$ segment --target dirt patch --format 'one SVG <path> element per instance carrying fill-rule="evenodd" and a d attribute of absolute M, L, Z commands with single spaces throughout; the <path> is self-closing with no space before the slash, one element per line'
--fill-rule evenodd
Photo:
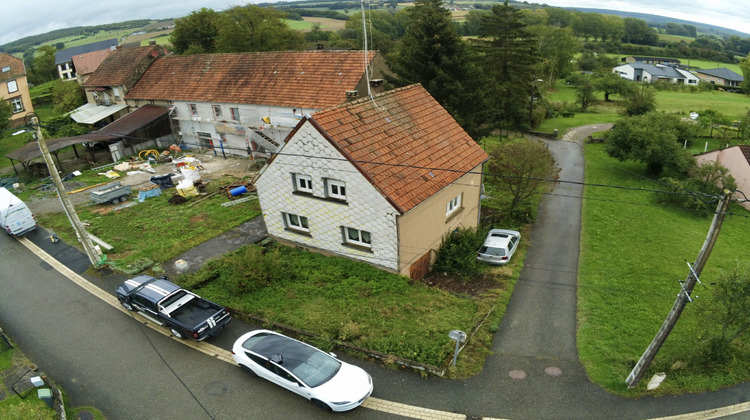
<path fill-rule="evenodd" d="M 491 272 L 469 277 L 463 276 L 448 275 L 441 273 L 432 273 L 421 281 L 428 286 L 455 293 L 473 296 L 478 296 L 483 294 L 489 290 L 498 289 L 505 289 L 506 287 L 508 276 L 500 272 L 494 270 Z"/>

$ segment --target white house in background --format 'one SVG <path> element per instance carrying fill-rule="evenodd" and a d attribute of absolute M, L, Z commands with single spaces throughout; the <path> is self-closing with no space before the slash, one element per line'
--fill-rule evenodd
<path fill-rule="evenodd" d="M 625 79 L 647 83 L 665 82 L 674 83 L 679 83 L 691 86 L 697 86 L 700 79 L 695 75 L 686 70 L 670 66 L 639 63 L 629 63 L 614 67 L 613 71 Z"/>
<path fill-rule="evenodd" d="M 383 76 L 387 69 L 385 60 L 380 53 L 372 51 L 299 51 L 169 56 L 157 59 L 124 98 L 132 109 L 148 104 L 171 107 L 176 136 L 183 146 L 213 149 L 218 152 L 242 155 L 265 155 L 279 148 L 284 139 L 302 118 L 316 111 L 335 106 L 367 95 L 368 91 L 379 92 L 383 90 Z"/>
<path fill-rule="evenodd" d="M 416 279 L 426 275 L 444 235 L 457 229 L 476 227 L 479 219 L 482 167 L 488 156 L 439 103 L 420 85 L 412 85 L 321 111 L 303 118 L 262 170 L 255 184 L 268 233 L 281 242 L 355 259 Z"/>
<path fill-rule="evenodd" d="M 74 56 L 95 51 L 108 50 L 113 50 L 118 46 L 118 41 L 116 38 L 68 48 L 59 50 L 55 53 L 55 63 L 59 78 L 66 81 L 77 79 L 77 75 L 73 60 Z"/>
<path fill-rule="evenodd" d="M 735 180 L 739 191 L 747 192 L 750 191 L 750 145 L 739 145 L 728 148 L 709 152 L 701 154 L 695 156 L 696 160 L 699 165 L 709 162 L 716 162 L 727 168 Z M 739 203 L 750 211 L 750 202 L 744 201 Z M 748 198 L 740 193 L 735 193 L 735 197 L 744 200 Z"/>

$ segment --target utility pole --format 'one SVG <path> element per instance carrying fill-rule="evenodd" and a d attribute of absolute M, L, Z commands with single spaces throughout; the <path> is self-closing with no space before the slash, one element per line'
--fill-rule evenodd
<path fill-rule="evenodd" d="M 79 241 L 83 246 L 84 250 L 93 266 L 97 267 L 100 262 L 99 254 L 96 250 L 87 232 L 78 217 L 74 207 L 67 196 L 66 191 L 42 134 L 41 127 L 38 120 L 38 117 L 35 116 L 30 119 L 35 129 L 36 139 L 42 155 L 46 163 L 64 210 L 70 221 Z"/>
<path fill-rule="evenodd" d="M 678 320 L 684 308 L 688 302 L 692 302 L 690 295 L 694 287 L 699 280 L 698 278 L 707 261 L 713 247 L 718 237 L 731 197 L 731 192 L 725 191 L 717 207 L 713 220 L 703 245 L 684 283 L 672 308 L 662 326 L 629 375 L 626 380 L 629 389 L 636 387 Z"/>

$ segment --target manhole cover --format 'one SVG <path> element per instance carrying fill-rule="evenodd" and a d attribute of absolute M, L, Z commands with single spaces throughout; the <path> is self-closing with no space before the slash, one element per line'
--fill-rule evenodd
<path fill-rule="evenodd" d="M 212 382 L 206 386 L 206 390 L 207 394 L 214 396 L 222 395 L 227 392 L 227 388 L 223 383 L 219 382 Z"/>
<path fill-rule="evenodd" d="M 81 410 L 83 411 L 78 412 L 77 419 L 80 420 L 94 420 L 94 416 L 93 413 L 90 412 L 85 410 Z"/>
<path fill-rule="evenodd" d="M 510 370 L 508 374 L 508 376 L 514 379 L 522 380 L 527 378 L 527 374 L 525 371 L 521 370 Z"/>
<path fill-rule="evenodd" d="M 557 377 L 562 375 L 562 369 L 561 369 L 557 367 L 550 366 L 550 367 L 545 368 L 545 373 L 550 376 Z"/>

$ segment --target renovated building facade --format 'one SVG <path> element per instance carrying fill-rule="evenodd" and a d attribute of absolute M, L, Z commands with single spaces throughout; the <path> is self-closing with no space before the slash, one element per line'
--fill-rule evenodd
<path fill-rule="evenodd" d="M 23 125 L 25 116 L 34 111 L 30 96 L 24 63 L 22 59 L 13 56 L 5 53 L 0 53 L 0 99 L 8 102 L 12 109 L 11 126 Z"/>
<path fill-rule="evenodd" d="M 289 132 L 305 117 L 316 111 L 331 107 L 383 89 L 383 76 L 388 70 L 384 57 L 379 52 L 347 51 L 301 51 L 297 52 L 273 52 L 166 56 L 155 61 L 124 98 L 132 109 L 148 104 L 170 107 L 176 137 L 183 146 L 205 148 L 231 154 L 267 156 L 279 147 Z"/>
<path fill-rule="evenodd" d="M 479 219 L 483 164 L 489 157 L 477 144 L 421 85 L 412 85 L 355 101 L 305 116 L 284 141 L 282 148 L 270 158 L 255 183 L 268 234 L 281 242 L 363 261 L 387 270 L 419 279 L 426 274 L 444 235 L 460 228 L 476 227 Z"/>

